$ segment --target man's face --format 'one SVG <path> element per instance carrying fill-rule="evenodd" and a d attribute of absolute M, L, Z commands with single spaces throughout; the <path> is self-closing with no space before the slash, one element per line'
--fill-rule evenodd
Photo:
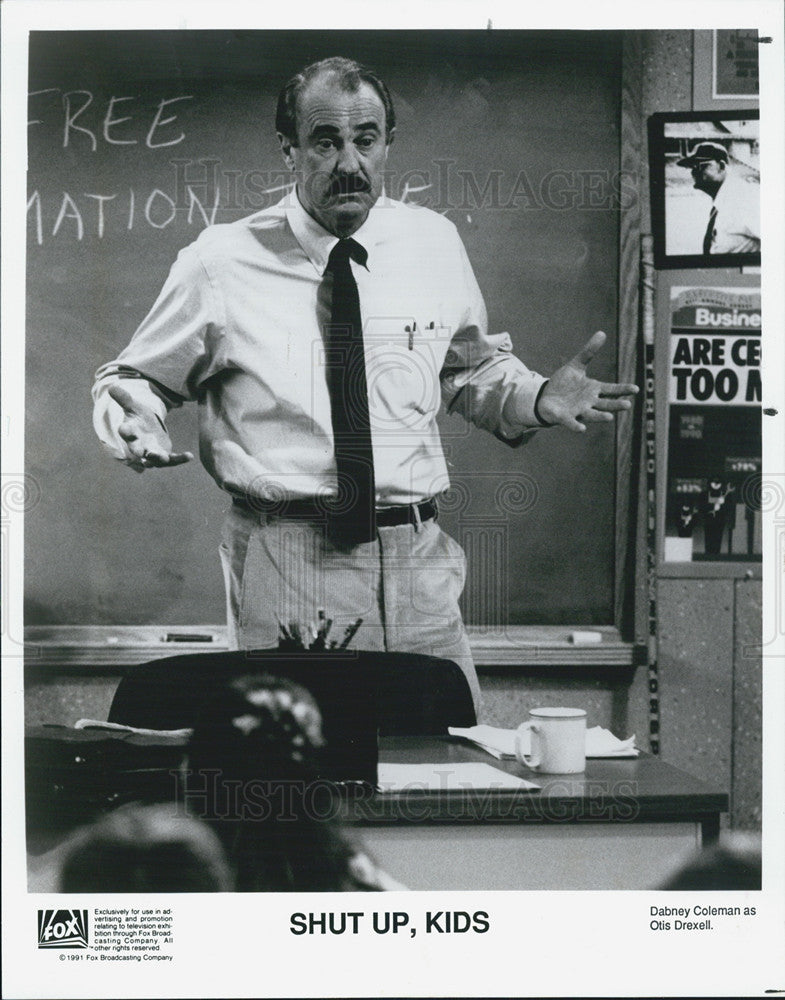
<path fill-rule="evenodd" d="M 725 164 L 717 160 L 711 159 L 697 162 L 691 169 L 694 187 L 713 196 L 719 189 L 725 178 Z"/>
<path fill-rule="evenodd" d="M 332 73 L 314 78 L 300 95 L 297 112 L 297 146 L 293 146 L 286 137 L 278 135 L 287 165 L 298 173 L 298 193 L 304 208 L 328 231 L 340 237 L 349 236 L 361 226 L 382 191 L 384 170 L 389 146 L 385 133 L 385 112 L 383 103 L 373 87 L 365 82 L 354 92 L 343 90 Z"/>

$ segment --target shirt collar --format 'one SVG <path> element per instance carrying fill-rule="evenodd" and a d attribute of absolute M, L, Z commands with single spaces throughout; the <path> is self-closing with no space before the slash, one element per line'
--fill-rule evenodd
<path fill-rule="evenodd" d="M 338 238 L 327 230 L 304 209 L 295 188 L 291 195 L 286 199 L 285 210 L 287 221 L 298 243 L 321 277 L 325 272 L 332 249 L 338 242 Z M 373 251 L 380 239 L 379 211 L 388 201 L 383 193 L 371 209 L 368 216 L 363 224 L 352 237 L 365 248 L 369 256 L 369 263 L 372 267 Z"/>
<path fill-rule="evenodd" d="M 716 207 L 725 207 L 725 202 L 733 200 L 731 177 L 726 177 L 713 199 L 713 205 Z"/>

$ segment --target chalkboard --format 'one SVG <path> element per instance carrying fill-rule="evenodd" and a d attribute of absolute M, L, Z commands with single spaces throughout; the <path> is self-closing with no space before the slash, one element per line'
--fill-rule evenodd
<path fill-rule="evenodd" d="M 374 66 L 391 87 L 399 126 L 389 161 L 388 193 L 444 212 L 458 227 L 486 298 L 492 330 L 509 330 L 518 354 L 532 368 L 546 374 L 573 355 L 595 329 L 605 329 L 610 341 L 591 369 L 598 378 L 615 377 L 619 215 L 629 180 L 619 173 L 620 37 L 611 33 L 466 32 L 37 32 L 30 35 L 26 373 L 26 469 L 39 488 L 40 500 L 26 517 L 26 624 L 221 623 L 225 613 L 217 552 L 219 528 L 228 501 L 198 464 L 138 476 L 111 459 L 93 436 L 89 390 L 95 368 L 118 354 L 152 303 L 177 252 L 211 221 L 232 221 L 276 201 L 286 176 L 272 125 L 280 85 L 303 64 L 328 55 L 345 54 Z M 443 523 L 468 549 L 470 570 L 465 599 L 466 620 L 476 624 L 609 624 L 613 622 L 615 437 L 613 425 L 591 425 L 584 436 L 546 430 L 517 452 L 452 416 L 441 423 L 455 488 L 445 499 Z M 187 406 L 169 419 L 176 447 L 197 451 L 195 409 Z"/>

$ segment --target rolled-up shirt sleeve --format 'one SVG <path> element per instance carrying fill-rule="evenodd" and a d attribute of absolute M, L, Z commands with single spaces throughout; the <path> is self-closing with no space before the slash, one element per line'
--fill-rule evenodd
<path fill-rule="evenodd" d="M 152 409 L 162 421 L 170 409 L 198 397 L 199 385 L 209 374 L 213 361 L 210 341 L 220 322 L 217 301 L 207 272 L 194 247 L 189 247 L 180 252 L 154 305 L 137 330 L 129 344 L 116 359 L 97 370 L 93 387 L 93 426 L 100 440 L 118 459 L 127 458 L 127 450 L 117 430 L 123 419 L 123 411 L 108 393 L 109 386 L 119 383 L 140 404 Z"/>
<path fill-rule="evenodd" d="M 546 378 L 530 370 L 512 353 L 513 345 L 508 333 L 489 334 L 487 328 L 487 311 L 475 277 L 462 244 L 458 239 L 463 286 L 466 291 L 466 301 L 463 317 L 451 341 L 440 376 L 443 401 L 448 413 L 458 413 L 475 425 L 490 432 L 503 442 L 513 446 L 520 445 L 542 425 L 535 414 L 535 403 Z"/>

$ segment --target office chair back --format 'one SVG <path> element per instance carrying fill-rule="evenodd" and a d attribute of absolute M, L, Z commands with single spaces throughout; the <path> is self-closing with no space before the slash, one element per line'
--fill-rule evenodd
<path fill-rule="evenodd" d="M 192 727 L 201 705 L 225 682 L 243 674 L 268 673 L 291 679 L 309 689 L 319 704 L 329 697 L 331 703 L 344 703 L 348 719 L 354 712 L 373 713 L 380 735 L 420 735 L 445 734 L 449 726 L 469 727 L 477 722 L 468 682 L 460 668 L 450 660 L 420 654 L 361 651 L 334 653 L 286 653 L 276 650 L 189 654 L 158 659 L 131 668 L 117 687 L 107 721 L 143 728 L 176 729 Z"/>

